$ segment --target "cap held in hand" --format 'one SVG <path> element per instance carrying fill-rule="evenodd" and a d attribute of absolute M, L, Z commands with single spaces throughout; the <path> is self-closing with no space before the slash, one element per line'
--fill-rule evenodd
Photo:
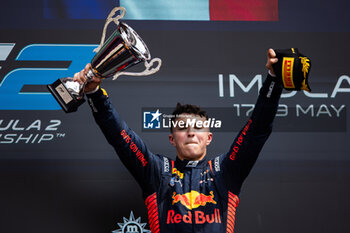
<path fill-rule="evenodd" d="M 289 49 L 275 49 L 276 55 L 278 62 L 273 65 L 274 70 L 278 78 L 281 78 L 284 88 L 288 90 L 304 90 L 310 92 L 311 89 L 308 83 L 308 78 L 311 67 L 311 62 L 309 58 L 300 53 L 297 48 L 293 48 Z"/>

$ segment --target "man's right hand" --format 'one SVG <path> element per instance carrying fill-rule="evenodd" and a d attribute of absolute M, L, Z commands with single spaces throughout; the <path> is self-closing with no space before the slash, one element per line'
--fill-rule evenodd
<path fill-rule="evenodd" d="M 267 60 L 266 67 L 270 72 L 271 75 L 276 75 L 274 70 L 273 68 L 273 64 L 274 64 L 278 62 L 278 57 L 277 59 L 275 51 L 271 48 L 270 48 L 267 53 Z"/>
<path fill-rule="evenodd" d="M 86 76 L 91 68 L 92 71 L 91 63 L 88 63 L 83 70 L 74 74 L 73 81 L 75 81 L 81 84 L 85 83 L 87 81 L 87 77 Z M 84 93 L 88 93 L 93 91 L 97 89 L 101 82 L 101 78 L 99 77 L 94 76 L 89 82 L 87 82 L 84 88 Z"/>

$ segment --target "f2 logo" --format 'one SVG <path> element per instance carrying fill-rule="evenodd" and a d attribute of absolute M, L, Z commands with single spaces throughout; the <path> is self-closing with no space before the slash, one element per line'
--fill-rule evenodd
<path fill-rule="evenodd" d="M 3 78 L 0 84 L 0 110 L 57 110 L 62 109 L 49 92 L 36 93 L 34 92 L 21 92 L 23 85 L 45 85 L 50 84 L 59 78 L 66 77 L 72 77 L 76 71 L 77 72 L 84 68 L 87 63 L 90 62 L 94 55 L 93 50 L 98 45 L 72 44 L 32 44 L 22 49 L 15 60 L 22 61 L 71 61 L 69 68 L 19 68 L 11 71 Z"/>

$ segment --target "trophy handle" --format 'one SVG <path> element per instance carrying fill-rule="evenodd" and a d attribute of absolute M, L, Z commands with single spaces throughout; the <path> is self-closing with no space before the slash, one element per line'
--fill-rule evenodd
<path fill-rule="evenodd" d="M 98 47 L 93 50 L 93 52 L 98 52 L 101 48 L 103 45 L 105 41 L 106 31 L 108 26 L 112 21 L 116 24 L 118 25 L 119 23 L 119 19 L 123 18 L 126 12 L 126 9 L 123 7 L 116 7 L 112 9 L 106 20 L 103 31 L 100 44 Z M 112 17 L 117 13 L 115 12 L 120 11 L 120 14 L 115 17 Z"/>
<path fill-rule="evenodd" d="M 145 67 L 146 67 L 144 71 L 140 72 L 117 72 L 117 73 L 113 75 L 113 80 L 117 79 L 118 77 L 122 75 L 137 76 L 145 76 L 153 74 L 159 71 L 160 68 L 162 64 L 162 60 L 159 58 L 154 58 L 149 62 L 145 61 L 144 63 Z M 151 67 L 153 66 L 154 62 L 156 62 L 158 63 L 156 67 L 152 68 Z"/>

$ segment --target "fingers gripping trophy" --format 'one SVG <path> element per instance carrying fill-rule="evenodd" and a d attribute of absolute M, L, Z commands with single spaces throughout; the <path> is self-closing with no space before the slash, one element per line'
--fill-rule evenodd
<path fill-rule="evenodd" d="M 47 85 L 48 89 L 66 113 L 75 112 L 81 104 L 85 102 L 84 95 L 84 89 L 86 85 L 94 79 L 94 77 L 113 78 L 113 81 L 122 75 L 139 76 L 144 76 L 153 74 L 159 71 L 162 63 L 161 59 L 157 58 L 152 59 L 149 51 L 146 45 L 139 35 L 129 26 L 118 20 L 124 17 L 126 10 L 122 7 L 116 7 L 111 12 L 108 17 L 104 26 L 103 32 L 100 44 L 94 51 L 96 53 L 91 62 L 91 67 L 89 64 L 87 75 L 85 76 L 86 81 L 82 83 L 74 80 L 70 77 L 57 79 L 54 83 Z M 140 73 L 129 72 L 125 72 L 125 70 L 143 61 L 146 69 Z M 107 27 L 113 21 L 118 27 L 104 43 Z M 117 11 L 120 14 L 113 18 Z M 153 68 L 155 61 L 157 65 Z"/>

